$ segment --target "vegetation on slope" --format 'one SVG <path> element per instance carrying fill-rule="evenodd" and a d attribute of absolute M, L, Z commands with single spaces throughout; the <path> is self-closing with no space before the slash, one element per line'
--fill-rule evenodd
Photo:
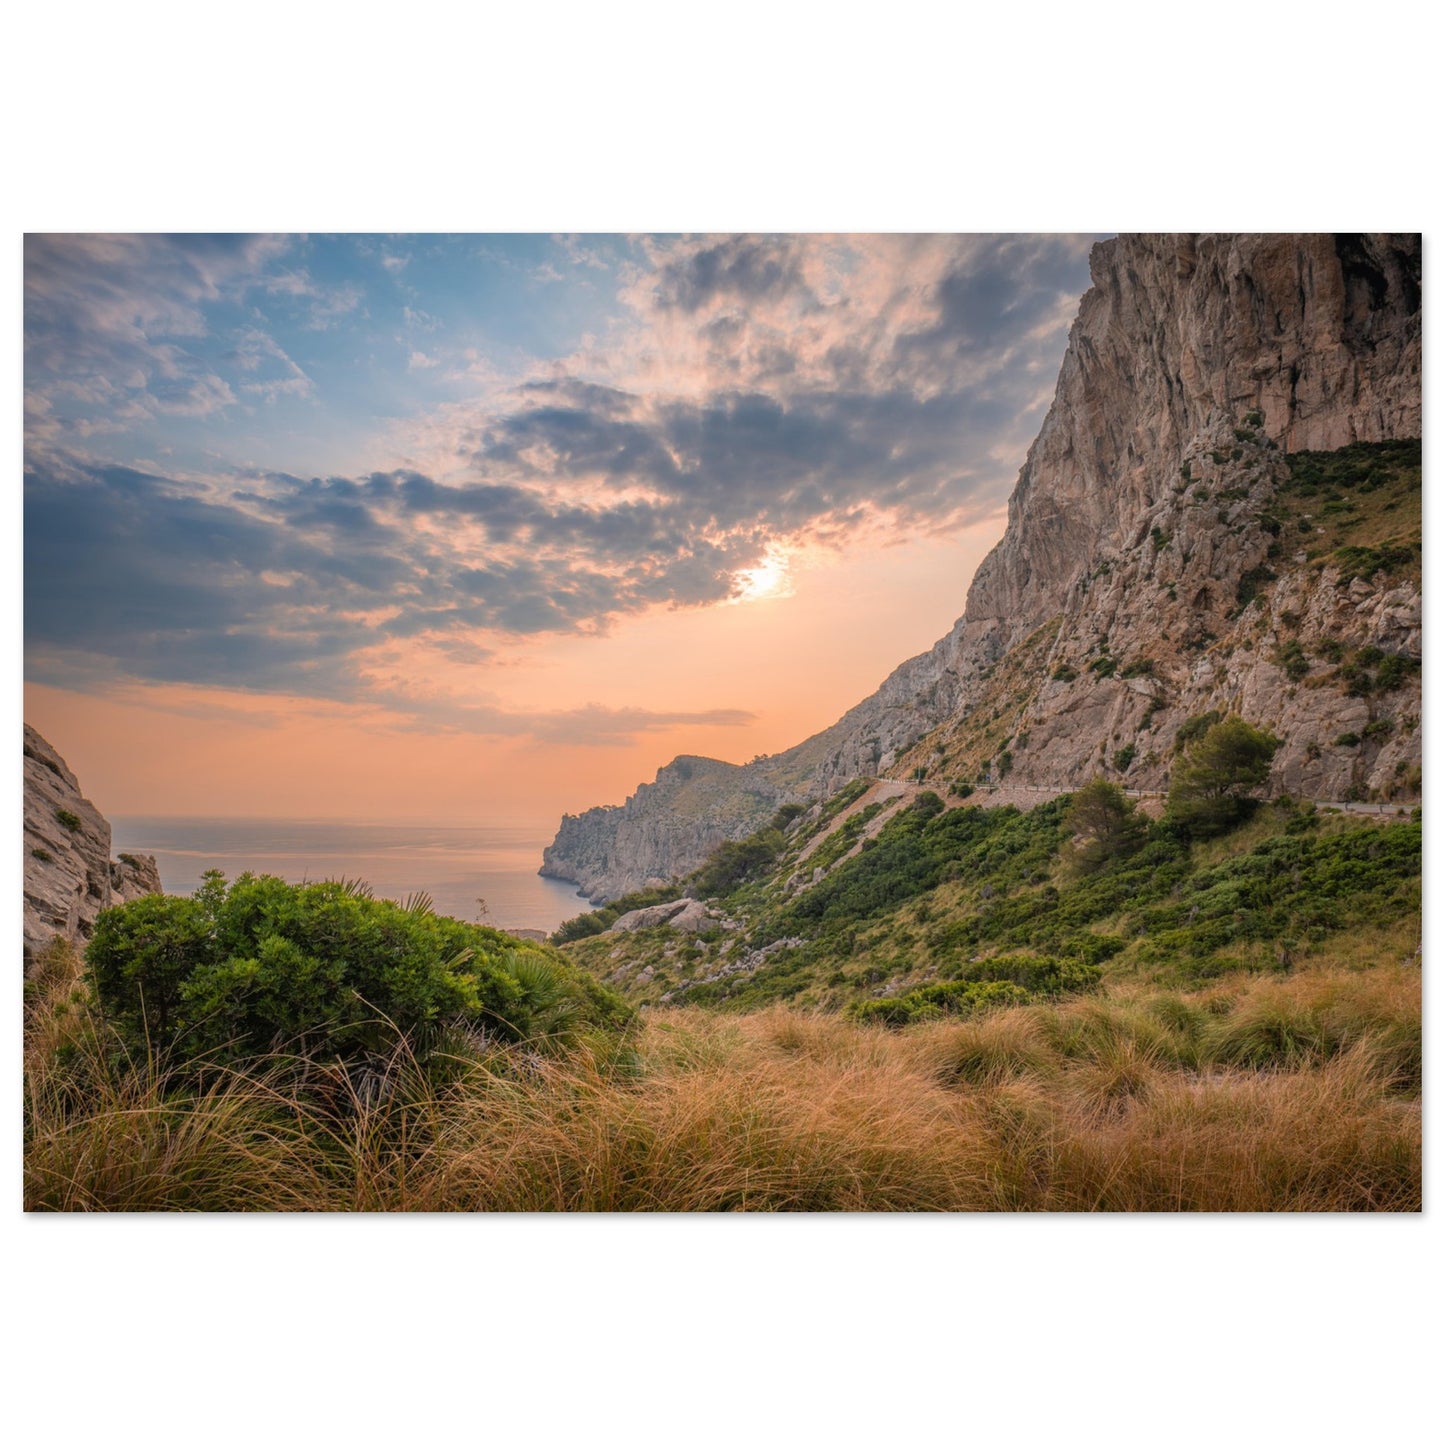
<path fill-rule="evenodd" d="M 1373 443 L 1357 443 L 1332 452 L 1298 452 L 1288 456 L 1289 479 L 1280 489 L 1271 516 L 1282 525 L 1281 539 L 1303 538 L 1308 561 L 1318 569 L 1332 564 L 1341 570 L 1341 583 L 1382 572 L 1393 578 L 1420 583 L 1422 548 L 1422 442 L 1417 438 Z"/>
<path fill-rule="evenodd" d="M 923 1016 L 1088 990 L 1111 977 L 1190 986 L 1235 972 L 1279 973 L 1376 945 L 1395 958 L 1411 955 L 1419 942 L 1421 828 L 1418 821 L 1361 819 L 1282 799 L 1261 808 L 1229 788 L 1211 791 L 1210 778 L 1239 780 L 1232 754 L 1208 773 L 1222 735 L 1233 735 L 1227 720 L 1201 733 L 1180 772 L 1179 791 L 1188 796 L 1203 777 L 1206 793 L 1230 815 L 1204 825 L 1176 798 L 1165 820 L 1150 820 L 1107 783 L 1117 837 L 1101 846 L 1102 821 L 1085 813 L 1088 790 L 1031 809 L 952 807 L 927 790 L 816 882 L 792 868 L 810 837 L 795 824 L 769 876 L 744 880 L 712 900 L 719 922 L 712 931 L 684 937 L 665 925 L 628 934 L 604 934 L 568 947 L 567 953 L 639 1003 L 692 1002 L 739 1012 L 782 1001 L 903 1020 L 909 1009 L 866 1005 L 906 996 Z M 1271 740 L 1245 736 L 1246 751 L 1267 755 Z"/>
<path fill-rule="evenodd" d="M 364 1062 L 391 1051 L 398 1039 L 422 1062 L 452 1031 L 470 1029 L 510 1042 L 554 1041 L 587 1028 L 624 1026 L 632 1012 L 617 996 L 552 952 L 491 929 L 435 914 L 424 895 L 404 906 L 372 897 L 364 885 L 338 882 L 292 885 L 276 877 L 244 874 L 229 887 L 214 870 L 191 897 L 152 894 L 100 914 L 86 954 L 95 1010 L 121 1047 L 134 1053 L 162 1055 L 172 1064 L 229 1065 L 283 1049 L 344 1064 Z"/>
<path fill-rule="evenodd" d="M 299 1076 L 286 1058 L 260 1058 L 197 1081 L 175 1078 L 157 1058 L 120 1062 L 78 983 L 78 957 L 61 947 L 32 984 L 26 1020 L 25 1205 L 34 1210 L 1409 1210 L 1421 1207 L 1419 971 L 1392 964 L 1362 974 L 1332 969 L 1285 978 L 1223 980 L 1194 993 L 1138 987 L 1113 996 L 999 1010 L 897 1032 L 781 1009 L 735 1018 L 697 1010 L 654 1012 L 631 1038 L 601 1034 L 550 1056 L 517 1045 L 424 1068 L 400 1042 L 369 1089 L 337 1070 Z"/>
<path fill-rule="evenodd" d="M 1123 644 L 1071 620 L 1066 657 L 1045 665 L 1061 629 L 1061 619 L 1050 622 L 991 664 L 977 666 L 969 678 L 969 705 L 931 730 L 900 758 L 893 771 L 948 793 L 1003 780 L 1029 755 L 1032 716 L 1048 683 L 1109 678 L 1151 680 L 1137 707 L 1100 751 L 1099 766 L 1132 781 L 1159 772 L 1168 759 L 1159 735 L 1189 680 L 1181 661 L 1209 652 L 1222 663 L 1240 649 L 1248 654 L 1269 639 L 1269 655 L 1292 683 L 1372 699 L 1370 733 L 1316 739 L 1314 747 L 1358 747 L 1362 774 L 1392 732 L 1419 725 L 1396 692 L 1419 675 L 1420 657 L 1347 643 L 1300 605 L 1298 588 L 1283 602 L 1274 596 L 1274 583 L 1289 576 L 1316 587 L 1326 575 L 1341 590 L 1359 578 L 1379 586 L 1420 583 L 1422 548 L 1421 441 L 1416 439 L 1354 444 L 1333 452 L 1301 452 L 1282 457 L 1263 435 L 1259 413 L 1250 413 L 1237 431 L 1245 456 L 1217 452 L 1209 479 L 1183 468 L 1175 499 L 1186 516 L 1204 509 L 1216 516 L 1220 536 L 1251 544 L 1257 561 L 1231 580 L 1224 611 L 1184 607 L 1172 581 L 1161 590 L 1170 620 L 1141 651 L 1139 641 Z M 1121 557 L 1103 560 L 1087 583 L 1132 566 L 1137 586 L 1154 585 L 1159 557 L 1183 546 L 1175 531 L 1156 525 Z M 1419 798 L 1420 770 L 1404 764 L 1393 778 L 1343 793 L 1347 798 Z"/>
<path fill-rule="evenodd" d="M 673 979 L 733 946 L 758 962 L 686 991 L 711 1008 L 649 1008 L 640 1018 L 549 950 L 476 929 L 465 966 L 479 990 L 540 986 L 519 955 L 567 989 L 505 1000 L 507 1027 L 454 1007 L 460 961 L 438 945 L 395 980 L 401 1002 L 437 987 L 448 1002 L 402 1026 L 372 1017 L 358 1033 L 345 983 L 295 1047 L 279 1035 L 315 981 L 315 969 L 254 973 L 239 960 L 286 953 L 337 963 L 322 942 L 339 943 L 350 986 L 379 961 L 378 940 L 451 940 L 450 923 L 323 884 L 316 894 L 245 878 L 182 909 L 120 910 L 107 920 L 88 974 L 74 952 L 58 944 L 26 984 L 25 1200 L 27 1209 L 428 1210 L 1420 1209 L 1419 822 L 1370 823 L 1281 802 L 1221 835 L 1191 840 L 1176 826 L 1146 819 L 1107 784 L 1093 799 L 1060 799 L 1031 811 L 951 807 L 924 791 L 812 886 L 799 885 L 840 814 L 865 812 L 864 788 L 839 806 L 788 819 L 694 875 L 724 888 L 718 927 L 687 939 L 666 928 L 583 938 L 563 951 L 575 960 L 620 949 L 633 961 L 669 950 Z M 179 989 L 168 1049 L 135 1031 L 145 972 L 185 953 L 133 945 L 186 939 L 197 917 L 209 920 L 213 963 L 195 969 L 205 988 Z M 202 1054 L 186 1044 L 201 1002 L 222 998 L 229 1023 Z M 127 943 L 139 971 L 127 981 L 111 954 Z M 754 1007 L 780 997 L 818 1008 Z M 641 999 L 655 986 L 620 978 Z"/>

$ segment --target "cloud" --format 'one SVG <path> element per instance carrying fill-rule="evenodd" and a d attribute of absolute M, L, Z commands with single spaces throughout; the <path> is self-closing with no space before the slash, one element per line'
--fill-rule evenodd
<path fill-rule="evenodd" d="M 215 368 L 220 358 L 238 370 L 240 391 L 266 400 L 312 394 L 311 380 L 270 336 L 253 326 L 239 328 L 234 347 L 217 359 L 206 343 L 211 334 L 210 314 L 216 307 L 237 306 L 252 286 L 283 296 L 305 298 L 318 315 L 330 317 L 357 304 L 360 292 L 317 287 L 303 271 L 274 268 L 294 242 L 278 237 L 35 235 L 26 237 L 24 276 L 26 393 L 32 421 L 43 423 L 26 438 L 34 446 L 48 439 L 43 417 L 62 418 L 82 436 L 120 431 L 152 418 L 212 416 L 238 404 L 237 388 Z M 264 361 L 270 374 L 255 374 Z"/>
<path fill-rule="evenodd" d="M 438 462 L 335 477 L 221 468 L 205 478 L 105 464 L 61 448 L 143 417 L 214 415 L 243 401 L 314 397 L 314 381 L 255 316 L 228 331 L 229 349 L 202 346 L 215 307 L 256 287 L 295 306 L 300 325 L 328 324 L 364 300 L 350 283 L 321 287 L 275 240 L 62 237 L 27 240 L 26 611 L 31 671 L 248 688 L 351 702 L 383 695 L 378 662 L 415 648 L 453 668 L 489 668 L 501 643 L 548 633 L 598 633 L 648 608 L 710 606 L 740 596 L 770 557 L 884 537 L 959 529 L 999 511 L 1040 421 L 1086 273 L 1087 241 L 1075 237 L 767 236 L 639 239 L 622 273 L 613 328 L 567 356 L 504 374 L 490 361 L 446 378 L 475 398 L 410 421 L 415 452 Z M 536 727 L 600 740 L 703 719 L 664 713 L 601 719 L 584 710 Z M 452 703 L 457 726 L 532 727 L 530 722 Z M 445 701 L 390 690 L 400 705 L 440 726 Z M 596 252 L 567 238 L 557 254 L 595 275 Z M 413 373 L 433 371 L 435 358 L 407 343 L 396 355 Z M 436 318 L 408 308 L 406 325 L 429 330 Z M 424 283 L 420 255 L 407 270 L 408 282 Z"/>

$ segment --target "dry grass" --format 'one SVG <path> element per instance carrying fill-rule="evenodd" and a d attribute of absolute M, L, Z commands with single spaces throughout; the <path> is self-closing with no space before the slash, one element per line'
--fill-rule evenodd
<path fill-rule="evenodd" d="M 1189 996 L 1137 988 L 1132 992 L 992 1013 L 893 1033 L 828 1016 L 777 1010 L 737 1018 L 682 1011 L 654 1013 L 634 1040 L 599 1042 L 557 1061 L 515 1052 L 458 1060 L 445 1081 L 423 1071 L 403 1048 L 366 1083 L 278 1058 L 181 1088 L 153 1061 L 118 1060 L 73 990 L 73 960 L 34 980 L 27 1021 L 26 1200 L 29 1209 L 594 1210 L 1418 1210 L 1421 1206 L 1419 970 L 1393 965 L 1229 982 Z"/>

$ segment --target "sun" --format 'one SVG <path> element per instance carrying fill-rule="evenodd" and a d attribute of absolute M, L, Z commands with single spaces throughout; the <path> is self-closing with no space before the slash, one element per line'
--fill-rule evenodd
<path fill-rule="evenodd" d="M 731 600 L 738 602 L 748 602 L 790 595 L 792 590 L 790 585 L 790 569 L 787 557 L 779 553 L 769 552 L 758 566 L 740 570 L 733 574 L 734 593 Z"/>

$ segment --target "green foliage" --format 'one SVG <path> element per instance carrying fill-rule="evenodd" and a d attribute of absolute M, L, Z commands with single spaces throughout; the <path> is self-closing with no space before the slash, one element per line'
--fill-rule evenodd
<path fill-rule="evenodd" d="M 1407 677 L 1419 673 L 1421 665 L 1419 660 L 1398 654 L 1382 656 L 1375 677 L 1375 689 L 1380 692 L 1387 692 L 1402 686 Z"/>
<path fill-rule="evenodd" d="M 1245 571 L 1241 576 L 1236 586 L 1235 599 L 1241 609 L 1248 606 L 1260 593 L 1267 584 L 1275 580 L 1277 575 L 1270 567 L 1264 564 L 1259 564 Z"/>
<path fill-rule="evenodd" d="M 850 924 L 885 915 L 944 880 L 945 875 L 992 877 L 1005 884 L 1044 870 L 1063 835 L 1060 822 L 1064 804 L 1055 800 L 1022 815 L 1015 807 L 944 809 L 936 794 L 923 794 L 915 804 L 884 826 L 871 848 L 849 859 L 779 912 L 767 927 L 772 937 L 837 933 Z"/>
<path fill-rule="evenodd" d="M 1121 773 L 1126 772 L 1131 765 L 1136 755 L 1136 748 L 1134 744 L 1130 743 L 1114 752 L 1112 760 L 1115 770 Z"/>
<path fill-rule="evenodd" d="M 364 887 L 337 882 L 293 886 L 276 877 L 243 874 L 229 888 L 214 870 L 191 898 L 153 894 L 100 914 L 86 955 L 100 1008 L 130 1044 L 168 1052 L 175 1059 L 242 1059 L 289 1047 L 307 1047 L 347 1061 L 369 1057 L 393 1046 L 398 1030 L 423 1058 L 450 1022 L 472 1022 L 509 1040 L 535 1042 L 585 1026 L 615 1025 L 626 1020 L 631 1010 L 594 980 L 554 957 L 487 928 L 366 896 Z"/>
<path fill-rule="evenodd" d="M 1119 674 L 1122 679 L 1153 675 L 1155 668 L 1154 660 L 1146 658 L 1137 658 L 1125 665 Z"/>
<path fill-rule="evenodd" d="M 1066 859 L 1075 874 L 1088 874 L 1096 871 L 1110 861 L 1139 847 L 1143 840 L 1145 825 L 1132 803 L 1118 786 L 1101 778 L 1095 778 L 1072 795 L 1065 816 L 1065 828 L 1073 835 Z"/>
<path fill-rule="evenodd" d="M 43 862 L 50 862 L 54 861 L 53 856 L 49 851 L 43 847 L 35 847 L 30 850 L 31 856 Z"/>
<path fill-rule="evenodd" d="M 1291 681 L 1301 681 L 1310 671 L 1310 662 L 1300 643 L 1295 640 L 1276 648 L 1273 659 Z"/>
<path fill-rule="evenodd" d="M 78 832 L 83 824 L 81 818 L 72 811 L 58 807 L 55 811 L 55 817 L 69 832 Z"/>
<path fill-rule="evenodd" d="M 761 876 L 775 860 L 783 846 L 783 835 L 779 829 L 769 826 L 742 840 L 725 842 L 713 852 L 705 863 L 687 879 L 688 889 L 696 896 L 706 898 L 722 898 L 728 896 L 744 883 Z"/>
<path fill-rule="evenodd" d="M 1107 654 L 1098 658 L 1089 665 L 1089 670 L 1102 678 L 1107 678 L 1113 676 L 1118 665 L 1117 659 Z"/>
<path fill-rule="evenodd" d="M 1334 746 L 1343 747 L 1355 747 L 1360 744 L 1361 738 L 1359 733 L 1352 731 L 1347 731 L 1337 736 L 1333 741 Z"/>
<path fill-rule="evenodd" d="M 563 923 L 550 937 L 549 942 L 558 945 L 605 932 L 617 919 L 627 912 L 664 903 L 676 901 L 684 896 L 681 884 L 668 884 L 635 891 Z"/>
<path fill-rule="evenodd" d="M 1166 819 L 1190 837 L 1206 837 L 1229 830 L 1253 809 L 1249 793 L 1267 780 L 1271 760 L 1282 741 L 1233 715 L 1211 726 L 1189 749 L 1173 771 L 1166 812 Z"/>
<path fill-rule="evenodd" d="M 827 869 L 852 848 L 866 827 L 886 806 L 882 801 L 875 801 L 850 816 L 819 844 L 808 857 L 808 865 L 813 868 L 821 867 Z"/>
<path fill-rule="evenodd" d="M 1358 649 L 1341 665 L 1340 678 L 1346 685 L 1347 695 L 1362 697 L 1393 690 L 1401 686 L 1407 678 L 1418 673 L 1421 665 L 1419 660 L 1402 654 L 1387 654 L 1377 647 L 1367 646 Z"/>
<path fill-rule="evenodd" d="M 1140 961 L 1182 965 L 1185 976 L 1207 977 L 1220 971 L 1218 957 L 1249 943 L 1317 937 L 1348 927 L 1385 926 L 1419 908 L 1421 831 L 1418 822 L 1362 827 L 1328 835 L 1287 830 L 1246 853 L 1185 877 L 1170 895 L 1141 896 L 1137 924 L 1146 939 L 1139 952 Z"/>
<path fill-rule="evenodd" d="M 1220 721 L 1223 715 L 1214 709 L 1191 717 L 1181 724 L 1175 736 L 1174 749 L 1176 753 L 1183 751 L 1186 747 L 1202 738 L 1209 729 Z"/>
<path fill-rule="evenodd" d="M 854 1001 L 847 1009 L 847 1015 L 861 1022 L 878 1023 L 894 1029 L 930 1019 L 964 1015 L 991 1008 L 1030 1002 L 1032 997 L 1027 990 L 1007 982 L 949 982 L 912 989 L 895 997 Z"/>
<path fill-rule="evenodd" d="M 1409 569 L 1420 560 L 1421 550 L 1419 543 L 1373 546 L 1349 545 L 1336 549 L 1333 555 L 1340 572 L 1338 583 L 1343 586 L 1358 577 L 1367 579 L 1381 572 L 1389 574 Z"/>
<path fill-rule="evenodd" d="M 1056 666 L 1051 675 L 1053 681 L 1068 682 L 1075 680 L 1078 675 L 1077 670 L 1065 663 L 1061 663 Z"/>
<path fill-rule="evenodd" d="M 798 803 L 787 803 L 780 806 L 770 823 L 769 827 L 781 831 L 785 831 L 793 821 L 806 811 L 805 805 Z"/>

